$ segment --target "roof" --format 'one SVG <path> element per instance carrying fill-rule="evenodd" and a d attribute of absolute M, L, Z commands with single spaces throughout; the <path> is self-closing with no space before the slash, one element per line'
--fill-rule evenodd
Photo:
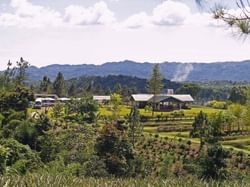
<path fill-rule="evenodd" d="M 159 94 L 154 96 L 153 94 L 134 94 L 133 96 L 132 94 L 132 99 L 133 97 L 134 101 L 141 102 L 155 102 L 157 103 L 167 99 L 172 98 L 181 102 L 193 102 L 194 100 L 191 95 L 187 95 L 171 94 L 172 95 L 166 94 Z"/>
<path fill-rule="evenodd" d="M 55 99 L 51 98 L 36 98 L 35 102 L 41 102 L 46 100 L 47 101 L 55 101 Z"/>
<path fill-rule="evenodd" d="M 37 98 L 53 98 L 58 99 L 59 97 L 55 94 L 35 94 L 33 95 Z"/>
<path fill-rule="evenodd" d="M 100 101 L 109 100 L 112 98 L 109 96 L 93 96 L 93 100 Z"/>
<path fill-rule="evenodd" d="M 134 101 L 138 101 L 145 102 L 150 100 L 153 96 L 153 94 L 133 94 L 132 97 Z"/>
<path fill-rule="evenodd" d="M 44 98 L 42 98 L 42 100 L 53 101 L 55 101 L 55 99 L 48 97 Z"/>
<path fill-rule="evenodd" d="M 193 102 L 194 100 L 191 95 L 187 95 L 173 94 L 169 95 L 165 94 L 158 94 L 160 95 L 156 95 L 156 96 L 151 98 L 149 101 L 151 102 L 155 102 L 157 103 L 169 100 L 169 99 L 173 99 L 178 101 L 181 102 Z"/>
<path fill-rule="evenodd" d="M 68 98 L 60 98 L 57 100 L 62 101 L 70 101 L 72 99 Z"/>
<path fill-rule="evenodd" d="M 190 95 L 181 95 L 173 94 L 175 95 L 171 95 L 171 97 L 183 102 L 194 102 L 194 100 L 192 96 Z"/>

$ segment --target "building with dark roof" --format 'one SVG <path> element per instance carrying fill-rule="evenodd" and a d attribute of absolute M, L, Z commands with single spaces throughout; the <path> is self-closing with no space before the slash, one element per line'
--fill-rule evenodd
<path fill-rule="evenodd" d="M 155 95 L 151 94 L 133 94 L 131 97 L 132 103 L 140 108 L 143 108 L 148 105 L 152 105 L 154 103 L 156 107 L 156 110 L 163 111 L 173 110 L 178 109 L 183 109 L 188 108 L 188 107 L 190 103 L 194 102 L 194 100 L 191 95 L 169 94 L 159 94 Z"/>

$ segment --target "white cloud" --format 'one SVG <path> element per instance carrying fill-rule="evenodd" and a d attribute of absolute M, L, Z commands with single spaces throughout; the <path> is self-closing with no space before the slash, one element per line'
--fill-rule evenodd
<path fill-rule="evenodd" d="M 115 21 L 114 13 L 110 10 L 109 9 L 106 3 L 102 1 L 101 1 L 97 3 L 92 7 L 90 7 L 86 8 L 82 6 L 72 5 L 66 8 L 65 11 L 65 20 L 71 24 L 76 25 L 88 25 L 103 24 L 107 24 L 111 23 Z"/>
<path fill-rule="evenodd" d="M 14 14 L 8 13 L 4 13 L 0 15 L 0 25 L 7 26 L 15 26 L 15 25 L 23 27 L 40 27 L 45 25 L 56 26 L 57 26 L 62 24 L 61 15 L 60 13 L 52 9 L 46 7 L 35 5 L 34 5 L 27 0 L 11 0 L 10 5 L 14 10 Z"/>
<path fill-rule="evenodd" d="M 185 20 L 189 18 L 191 16 L 191 12 L 189 7 L 185 4 L 183 3 L 170 0 L 167 0 L 157 6 L 153 9 L 151 14 L 147 14 L 144 12 L 140 12 L 142 13 L 135 14 L 126 19 L 122 24 L 124 26 L 130 28 L 137 28 L 151 25 L 162 26 L 179 25 L 184 24 Z"/>
<path fill-rule="evenodd" d="M 5 13 L 0 14 L 0 26 L 14 26 L 30 28 L 52 26 L 54 27 L 63 26 L 105 25 L 112 24 L 114 28 L 120 25 L 124 27 L 136 29 L 137 28 L 151 26 L 160 26 L 193 25 L 202 25 L 217 26 L 221 24 L 221 23 L 213 19 L 211 14 L 205 13 L 192 13 L 189 7 L 184 3 L 171 0 L 166 0 L 154 8 L 152 10 L 151 14 L 147 14 L 146 12 L 142 12 L 132 15 L 122 22 L 117 22 L 114 13 L 108 7 L 106 2 L 102 1 L 97 2 L 91 6 L 87 7 L 76 5 L 71 5 L 65 8 L 65 12 L 61 13 L 51 8 L 33 4 L 30 0 L 11 0 L 9 5 L 13 9 L 13 13 L 3 12 Z"/>
<path fill-rule="evenodd" d="M 176 25 L 183 24 L 183 23 L 187 17 L 188 18 L 191 15 L 190 10 L 190 9 L 186 4 L 169 0 L 170 1 L 166 1 L 154 8 L 152 17 L 152 21 L 154 24 L 161 25 Z"/>
<path fill-rule="evenodd" d="M 221 21 L 216 20 L 214 19 L 212 14 L 211 13 L 201 12 L 197 12 L 195 13 L 191 12 L 190 8 L 184 3 L 171 0 L 167 0 L 160 4 L 154 8 L 151 14 L 147 14 L 144 12 L 133 15 L 126 19 L 122 24 L 122 25 L 126 27 L 135 29 L 136 28 L 143 27 L 151 25 L 152 26 L 174 26 L 187 25 L 192 26 L 190 25 L 203 26 L 211 26 L 218 27 L 225 26 L 225 24 Z"/>
<path fill-rule="evenodd" d="M 122 26 L 129 28 L 139 28 L 143 26 L 145 26 L 149 24 L 149 16 L 144 12 L 142 12 L 131 16 L 126 20 L 122 23 Z"/>
<path fill-rule="evenodd" d="M 57 11 L 53 9 L 46 7 L 32 4 L 29 0 L 10 0 L 10 7 L 14 9 L 14 13 L 4 13 L 0 14 L 0 26 L 14 26 L 32 28 L 37 27 L 56 26 L 54 27 L 61 26 L 67 26 L 68 24 L 73 25 L 85 25 L 106 24 L 111 23 L 115 21 L 114 13 L 108 8 L 107 4 L 103 1 L 97 2 L 91 7 L 86 8 L 82 6 L 73 5 L 66 7 L 64 15 Z"/>

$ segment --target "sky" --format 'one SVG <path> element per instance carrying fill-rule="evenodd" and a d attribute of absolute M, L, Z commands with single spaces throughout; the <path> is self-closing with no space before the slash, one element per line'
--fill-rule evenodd
<path fill-rule="evenodd" d="M 207 62 L 230 61 L 237 61 L 249 59 L 250 43 L 248 38 L 243 40 L 236 35 L 234 31 L 220 21 L 212 19 L 211 8 L 218 2 L 231 9 L 236 9 L 235 0 L 222 0 L 218 1 L 214 0 L 204 0 L 203 7 L 197 6 L 194 0 L 52 0 L 0 0 L 0 70 L 5 68 L 9 59 L 15 63 L 21 56 L 31 64 L 39 67 L 51 64 L 102 64 L 106 62 L 121 61 L 128 59 L 140 62 L 150 62 L 154 63 L 167 62 Z"/>

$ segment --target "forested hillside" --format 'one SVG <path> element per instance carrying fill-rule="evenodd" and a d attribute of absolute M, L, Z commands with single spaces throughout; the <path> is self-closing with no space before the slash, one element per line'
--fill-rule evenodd
<path fill-rule="evenodd" d="M 164 77 L 170 80 L 179 81 L 202 81 L 221 80 L 244 81 L 250 81 L 250 75 L 248 71 L 250 68 L 250 61 L 244 61 L 240 62 L 231 62 L 209 63 L 175 63 L 177 62 L 170 63 L 167 62 L 159 64 L 161 69 Z M 40 80 L 45 74 L 52 79 L 55 79 L 57 72 L 62 72 L 67 80 L 68 79 L 83 76 L 96 76 L 119 75 L 136 76 L 142 78 L 147 78 L 150 76 L 151 70 L 154 64 L 152 63 L 139 63 L 132 61 L 124 61 L 120 62 L 114 62 L 106 63 L 102 65 L 89 65 L 85 64 L 81 65 L 52 65 L 40 68 L 35 67 L 33 66 L 28 69 L 30 80 Z"/>

